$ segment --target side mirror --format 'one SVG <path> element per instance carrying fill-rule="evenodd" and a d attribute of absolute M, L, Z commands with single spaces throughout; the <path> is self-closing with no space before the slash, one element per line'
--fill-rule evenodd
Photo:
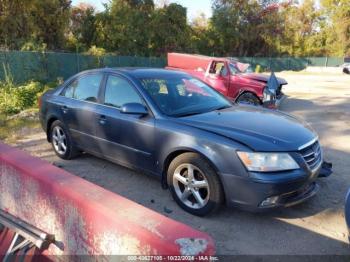
<path fill-rule="evenodd" d="M 147 108 L 143 105 L 139 103 L 125 103 L 121 108 L 121 113 L 128 114 L 142 115 L 147 115 L 148 113 L 148 112 Z"/>

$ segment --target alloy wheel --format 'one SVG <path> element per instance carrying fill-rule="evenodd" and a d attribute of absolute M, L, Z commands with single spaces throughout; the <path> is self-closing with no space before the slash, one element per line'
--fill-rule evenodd
<path fill-rule="evenodd" d="M 186 163 L 178 166 L 175 170 L 173 176 L 173 183 L 176 194 L 183 204 L 191 208 L 195 209 L 199 209 L 204 207 L 208 203 L 210 194 L 209 185 L 207 180 L 203 172 L 197 167 L 191 164 Z"/>
<path fill-rule="evenodd" d="M 67 139 L 63 129 L 59 126 L 55 126 L 52 131 L 52 137 L 53 145 L 55 149 L 58 154 L 63 155 L 67 152 Z"/>

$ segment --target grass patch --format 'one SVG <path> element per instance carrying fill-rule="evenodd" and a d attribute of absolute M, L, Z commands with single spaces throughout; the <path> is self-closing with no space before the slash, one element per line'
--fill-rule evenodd
<path fill-rule="evenodd" d="M 9 118 L 8 116 L 4 114 L 0 114 L 0 139 L 7 142 L 12 143 L 10 142 L 15 143 L 18 138 L 21 137 L 25 136 L 31 129 L 36 129 L 40 128 L 40 123 L 38 119 L 37 118 L 27 117 L 26 114 L 21 113 L 22 116 L 14 117 L 10 119 Z M 24 111 L 29 113 L 30 114 L 34 113 L 38 110 L 35 109 L 31 110 Z"/>

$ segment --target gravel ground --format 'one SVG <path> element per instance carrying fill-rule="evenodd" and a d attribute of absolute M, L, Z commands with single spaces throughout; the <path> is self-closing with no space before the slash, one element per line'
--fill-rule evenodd
<path fill-rule="evenodd" d="M 334 163 L 334 174 L 328 178 L 319 180 L 321 190 L 317 196 L 304 204 L 286 209 L 265 213 L 254 214 L 230 208 L 223 207 L 220 212 L 204 218 L 195 217 L 181 210 L 172 199 L 169 192 L 161 189 L 159 181 L 148 176 L 88 155 L 84 155 L 72 161 L 63 161 L 56 157 L 41 130 L 27 130 L 22 138 L 16 141 L 17 146 L 76 175 L 139 203 L 158 212 L 210 234 L 213 238 L 216 244 L 218 254 L 257 254 L 350 254 L 343 209 L 345 193 L 350 185 L 350 146 L 350 75 L 301 74 L 285 72 L 277 75 L 287 78 L 289 85 L 284 89 L 288 97 L 281 106 L 281 110 L 294 114 L 307 121 L 317 130 L 326 155 L 326 159 Z"/>

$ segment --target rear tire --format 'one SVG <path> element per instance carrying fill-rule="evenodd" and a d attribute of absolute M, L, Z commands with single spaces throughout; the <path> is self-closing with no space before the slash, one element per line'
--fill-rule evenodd
<path fill-rule="evenodd" d="M 220 180 L 215 171 L 211 166 L 206 159 L 195 153 L 184 153 L 175 158 L 170 164 L 167 173 L 167 181 L 172 195 L 174 199 L 181 208 L 190 213 L 197 216 L 204 216 L 219 209 L 224 200 L 224 195 Z"/>
<path fill-rule="evenodd" d="M 244 92 L 246 93 L 241 94 L 236 100 L 237 103 L 242 104 L 246 104 L 258 106 L 261 105 L 261 101 L 255 94 L 248 92 Z"/>
<path fill-rule="evenodd" d="M 70 135 L 66 128 L 62 122 L 58 120 L 57 120 L 52 123 L 52 124 L 50 128 L 50 140 L 55 153 L 59 157 L 63 159 L 67 160 L 71 159 L 75 157 L 80 153 L 74 144 Z"/>

